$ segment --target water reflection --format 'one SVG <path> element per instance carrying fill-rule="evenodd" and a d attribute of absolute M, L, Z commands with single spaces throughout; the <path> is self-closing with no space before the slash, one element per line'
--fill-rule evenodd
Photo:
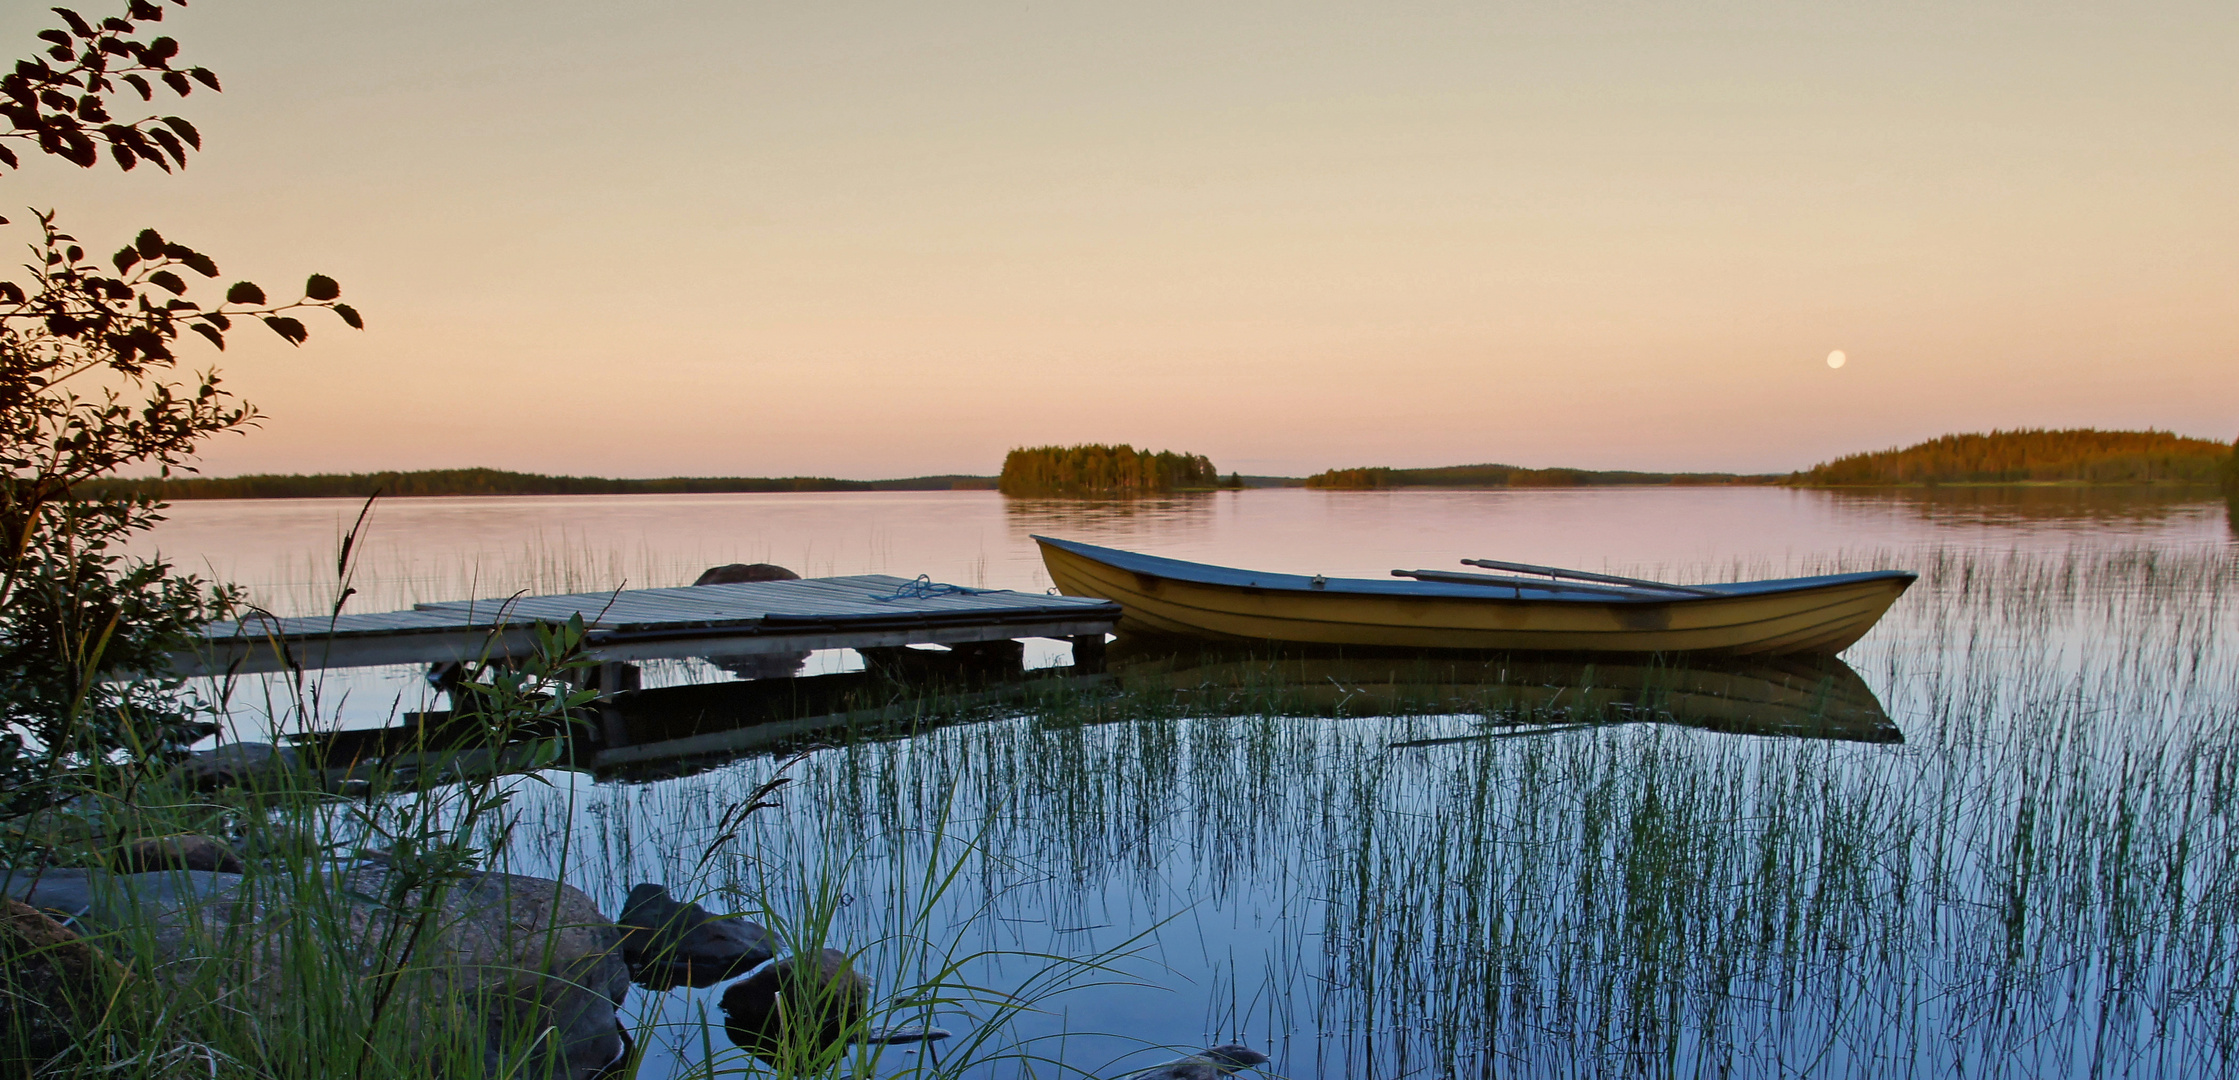
<path fill-rule="evenodd" d="M 1740 664 L 1673 663 L 1652 659 L 1615 662 L 1503 657 L 1475 659 L 1221 652 L 1167 652 L 1122 640 L 1107 661 L 1117 685 L 1127 695 L 1170 700 L 1200 715 L 1413 716 L 1458 714 L 1480 716 L 1485 732 L 1401 745 L 1424 745 L 1514 734 L 1524 726 L 1661 723 L 1743 734 L 1790 736 L 1881 743 L 1902 742 L 1902 734 L 1863 679 L 1839 659 L 1788 659 Z"/>
<path fill-rule="evenodd" d="M 1730 733 L 1880 743 L 1902 743 L 1903 735 L 1864 680 L 1840 659 L 1676 665 L 1651 658 L 1617 663 L 1536 658 L 1375 657 L 1231 651 L 1174 651 L 1123 640 L 1108 653 L 1103 673 L 1063 667 L 1024 677 L 1014 652 L 889 650 L 860 672 L 656 688 L 624 694 L 605 704 L 606 719 L 574 757 L 604 779 L 647 781 L 694 775 L 741 759 L 791 753 L 809 747 L 913 737 L 953 724 L 984 719 L 989 708 L 1028 706 L 1090 724 L 1200 716 L 1270 715 L 1303 718 L 1472 717 L 1471 727 L 1393 745 L 1424 746 L 1603 725 L 1655 723 Z"/>
<path fill-rule="evenodd" d="M 1224 506 L 1223 498 L 1233 499 L 1236 493 L 1217 492 L 1130 499 L 1083 499 L 1005 498 L 1002 503 L 1005 521 L 1016 538 L 1057 529 L 1152 531 L 1168 535 L 1210 529 L 1215 514 Z"/>
<path fill-rule="evenodd" d="M 2160 527 L 2211 512 L 2217 496 L 2211 488 L 2151 486 L 2010 485 L 2006 486 L 1938 486 L 1879 489 L 1836 489 L 1819 492 L 1840 506 L 1857 509 L 1898 509 L 1936 526 L 1959 527 L 2061 525 Z"/>

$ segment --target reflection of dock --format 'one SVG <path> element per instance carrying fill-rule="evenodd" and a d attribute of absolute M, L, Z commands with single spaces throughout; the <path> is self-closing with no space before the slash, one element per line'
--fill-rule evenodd
<path fill-rule="evenodd" d="M 258 616 L 209 626 L 202 647 L 174 658 L 183 674 L 215 674 L 417 663 L 441 664 L 524 656 L 533 646 L 537 623 L 561 623 L 579 615 L 588 631 L 584 652 L 590 659 L 617 663 L 657 658 L 754 656 L 840 648 L 867 649 L 923 644 L 955 645 L 1030 637 L 1093 637 L 1098 643 L 1119 617 L 1119 606 L 1101 600 L 1000 590 L 967 589 L 884 575 L 854 576 L 424 604 L 407 611 L 286 618 Z"/>

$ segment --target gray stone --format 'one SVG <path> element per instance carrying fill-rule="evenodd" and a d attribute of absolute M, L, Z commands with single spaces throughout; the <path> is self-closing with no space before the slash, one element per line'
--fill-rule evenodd
<path fill-rule="evenodd" d="M 784 567 L 763 563 L 746 564 L 736 563 L 712 567 L 705 571 L 693 582 L 694 586 L 793 580 L 800 580 L 800 575 Z"/>
<path fill-rule="evenodd" d="M 618 922 L 622 935 L 621 952 L 635 982 L 652 990 L 668 990 L 680 985 L 700 988 L 740 975 L 771 959 L 774 954 L 768 930 L 736 915 L 716 916 L 696 903 L 678 902 L 660 884 L 644 883 L 632 888 Z"/>
<path fill-rule="evenodd" d="M 410 928 L 428 890 L 413 889 L 394 899 L 392 870 L 377 860 L 321 869 L 318 892 L 329 902 L 306 911 L 292 903 L 314 883 L 189 870 L 136 874 L 64 869 L 8 877 L 8 894 L 75 916 L 91 931 L 117 931 L 120 946 L 149 949 L 152 968 L 185 975 L 210 963 L 232 966 L 215 984 L 227 986 L 236 1006 L 273 1013 L 290 989 L 285 959 L 292 949 L 314 947 L 372 977 L 402 971 L 392 1015 L 436 1014 L 464 1005 L 482 1019 L 483 1057 L 501 1072 L 590 1080 L 620 1056 L 623 1048 L 616 1011 L 630 984 L 617 929 L 582 891 L 544 879 L 484 873 L 452 881 L 443 889 L 409 956 L 382 957 L 380 942 L 413 940 Z M 536 1043 L 526 1063 L 504 1057 L 506 1048 Z M 554 1036 L 535 1039 L 548 1026 Z"/>
<path fill-rule="evenodd" d="M 869 1011 L 869 983 L 855 971 L 848 957 L 837 949 L 824 949 L 813 959 L 793 955 L 728 987 L 720 1000 L 730 1040 L 782 1072 L 817 1074 L 830 1067 L 861 1027 Z"/>
<path fill-rule="evenodd" d="M 142 839 L 123 846 L 116 853 L 114 859 L 117 870 L 126 873 L 144 873 L 168 870 L 192 870 L 239 874 L 246 869 L 241 857 L 222 841 L 210 836 L 193 834 L 179 834 L 170 836 Z"/>
<path fill-rule="evenodd" d="M 1238 1044 L 1226 1044 L 1205 1049 L 1196 1054 L 1133 1074 L 1132 1080 L 1219 1080 L 1243 1069 L 1255 1067 L 1270 1060 L 1267 1056 Z"/>
<path fill-rule="evenodd" d="M 229 787 L 283 787 L 301 782 L 304 776 L 299 755 L 291 748 L 256 742 L 236 742 L 222 745 L 209 750 L 197 751 L 174 767 L 171 776 L 195 789 L 206 791 Z"/>

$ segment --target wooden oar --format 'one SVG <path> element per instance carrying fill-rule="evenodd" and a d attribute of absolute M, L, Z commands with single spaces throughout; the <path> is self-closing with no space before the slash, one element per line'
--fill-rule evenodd
<path fill-rule="evenodd" d="M 1537 574 L 1574 580 L 1687 593 L 1706 596 L 1723 594 L 1718 591 L 1644 580 L 1530 564 L 1478 559 L 1462 559 L 1461 564 L 1518 573 Z"/>
<path fill-rule="evenodd" d="M 1691 590 L 1676 586 L 1652 588 L 1640 587 L 1619 587 L 1437 570 L 1395 570 L 1390 571 L 1393 576 L 1434 582 L 1518 589 L 1529 588 L 1541 591 L 1556 591 L 1636 598 L 1658 597 L 1675 598 L 1704 595 L 1700 590 Z"/>

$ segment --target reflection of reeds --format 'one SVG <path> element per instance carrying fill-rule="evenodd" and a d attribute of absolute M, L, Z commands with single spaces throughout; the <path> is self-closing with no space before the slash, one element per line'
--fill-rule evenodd
<path fill-rule="evenodd" d="M 1240 1029 L 1277 1042 L 1284 1075 L 2220 1075 L 2233 1069 L 2239 1010 L 2239 656 L 2232 625 L 2239 561 L 2225 551 L 2100 550 L 2047 555 L 1946 551 L 1906 557 L 1923 581 L 1851 659 L 1905 730 L 1903 746 L 1743 737 L 1661 725 L 1603 723 L 1534 737 L 1437 741 L 1483 731 L 1484 713 L 1285 709 L 1279 696 L 1082 693 L 899 739 L 855 742 L 809 756 L 786 809 L 738 843 L 777 864 L 826 843 L 853 850 L 845 890 L 867 902 L 836 916 L 844 935 L 875 939 L 879 905 L 936 853 L 924 821 L 969 822 L 976 848 L 940 919 L 988 944 L 1085 953 L 1184 913 L 1230 952 L 1173 947 L 1159 954 L 1206 1030 L 1131 1032 L 1154 1042 Z M 712 810 L 768 774 L 752 760 L 712 774 L 578 794 L 597 813 L 577 821 L 529 811 L 544 835 L 581 834 L 595 878 L 661 880 L 663 852 L 715 825 Z M 1575 722 L 1569 701 L 1521 697 L 1495 718 L 1510 726 Z M 1075 1040 L 1091 1068 L 1129 1044 Z M 990 961 L 979 976 L 1000 986 L 1006 968 Z"/>

